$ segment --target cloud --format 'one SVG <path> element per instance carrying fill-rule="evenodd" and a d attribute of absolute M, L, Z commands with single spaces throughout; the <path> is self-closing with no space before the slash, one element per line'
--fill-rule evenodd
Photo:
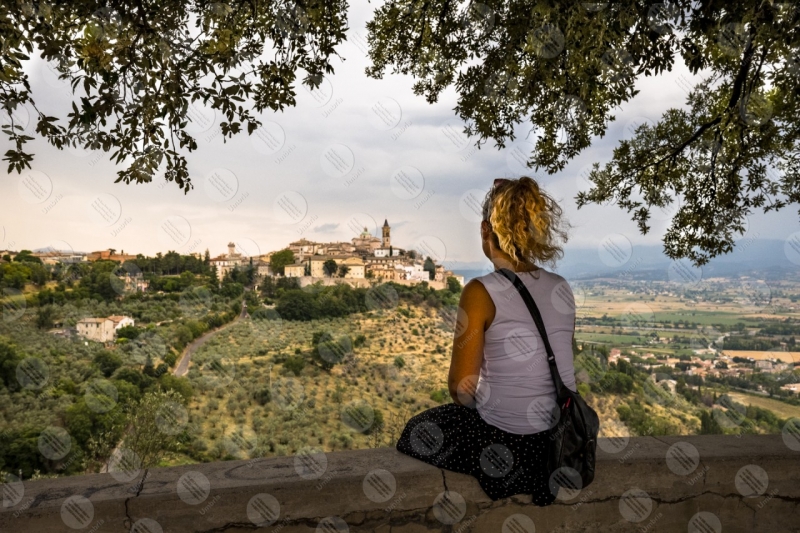
<path fill-rule="evenodd" d="M 316 233 L 331 233 L 341 225 L 338 223 L 326 223 L 312 228 L 312 231 Z"/>

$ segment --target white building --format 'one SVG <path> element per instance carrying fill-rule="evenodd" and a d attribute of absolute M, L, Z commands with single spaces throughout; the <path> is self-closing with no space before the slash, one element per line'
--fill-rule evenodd
<path fill-rule="evenodd" d="M 385 248 L 381 247 L 374 250 L 374 257 L 382 257 L 397 256 L 401 255 L 401 250 L 397 248 Z"/>
<path fill-rule="evenodd" d="M 430 281 L 429 272 L 423 269 L 423 264 L 418 263 L 414 263 L 410 265 L 401 265 L 401 267 L 406 273 L 405 279 L 419 281 Z"/>
<path fill-rule="evenodd" d="M 115 315 L 104 318 L 84 318 L 77 322 L 77 332 L 79 336 L 98 342 L 109 342 L 115 340 L 117 332 L 120 328 L 127 326 L 133 326 L 135 323 L 132 317 Z"/>
<path fill-rule="evenodd" d="M 241 254 L 235 251 L 236 245 L 232 242 L 228 244 L 228 254 L 221 255 L 210 260 L 210 265 L 216 267 L 217 274 L 217 278 L 220 282 L 228 272 L 245 264 L 245 257 Z"/>
<path fill-rule="evenodd" d="M 786 390 L 791 392 L 795 394 L 800 394 L 800 383 L 792 383 L 781 386 L 781 390 Z"/>

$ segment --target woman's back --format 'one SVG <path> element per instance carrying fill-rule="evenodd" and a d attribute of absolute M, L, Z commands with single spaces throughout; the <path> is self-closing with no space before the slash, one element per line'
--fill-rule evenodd
<path fill-rule="evenodd" d="M 490 327 L 485 331 L 483 363 L 476 393 L 477 411 L 486 422 L 510 433 L 528 434 L 546 430 L 553 426 L 556 406 L 556 395 L 544 345 L 529 311 L 517 289 L 500 273 L 492 272 L 477 278 L 485 287 L 495 305 L 496 313 Z M 572 290 L 564 278 L 552 272 L 540 268 L 532 272 L 517 272 L 518 276 L 529 290 L 540 311 L 562 380 L 569 389 L 576 391 L 573 361 L 572 342 L 574 331 L 575 308 Z"/>

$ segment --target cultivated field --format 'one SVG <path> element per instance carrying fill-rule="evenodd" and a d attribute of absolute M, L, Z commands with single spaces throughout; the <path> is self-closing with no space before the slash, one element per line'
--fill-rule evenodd
<path fill-rule="evenodd" d="M 765 351 L 726 350 L 722 350 L 724 354 L 731 357 L 748 357 L 757 360 L 778 359 L 787 363 L 800 362 L 800 352 Z"/>

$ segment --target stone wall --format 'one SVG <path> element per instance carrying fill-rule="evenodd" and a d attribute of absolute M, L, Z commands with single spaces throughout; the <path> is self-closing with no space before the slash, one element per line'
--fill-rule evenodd
<path fill-rule="evenodd" d="M 790 435 L 775 435 L 639 437 L 627 439 L 601 439 L 595 482 L 579 491 L 561 492 L 553 505 L 543 508 L 531 505 L 529 495 L 491 502 L 473 477 L 439 469 L 388 448 L 202 464 L 44 480 L 4 486 L 4 505 L 0 512 L 0 532 L 62 532 L 66 531 L 159 533 L 268 531 L 276 533 L 322 533 L 345 532 L 418 533 L 430 531 L 520 533 L 607 531 L 727 533 L 738 532 L 800 532 L 800 442 Z"/>

